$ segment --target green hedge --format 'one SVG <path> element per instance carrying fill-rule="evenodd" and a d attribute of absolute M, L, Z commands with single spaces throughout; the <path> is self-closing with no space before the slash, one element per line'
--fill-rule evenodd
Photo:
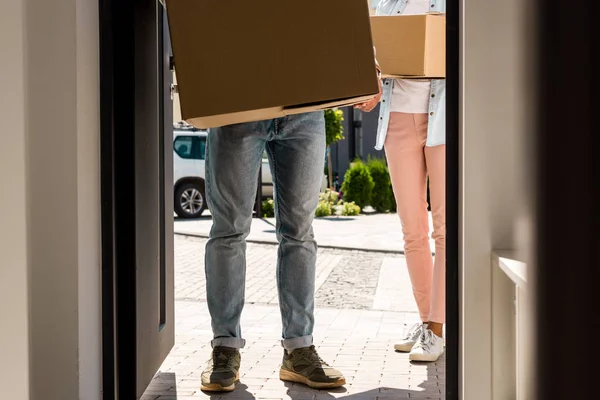
<path fill-rule="evenodd" d="M 385 160 L 380 158 L 369 158 L 367 165 L 370 174 L 374 182 L 374 188 L 372 194 L 371 205 L 376 211 L 381 213 L 391 211 L 394 200 L 389 171 Z"/>
<path fill-rule="evenodd" d="M 372 194 L 375 184 L 367 166 L 361 161 L 359 160 L 354 162 L 346 172 L 342 189 L 344 202 L 353 202 L 361 208 L 370 205 L 372 198 Z"/>

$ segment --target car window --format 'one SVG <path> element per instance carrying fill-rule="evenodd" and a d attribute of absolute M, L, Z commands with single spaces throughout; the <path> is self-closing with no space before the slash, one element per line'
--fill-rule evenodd
<path fill-rule="evenodd" d="M 182 158 L 187 159 L 193 159 L 192 155 L 193 137 L 189 136 L 180 136 L 175 139 L 174 144 L 174 149 L 177 154 Z"/>
<path fill-rule="evenodd" d="M 193 149 L 193 154 L 195 159 L 201 160 L 205 160 L 206 150 L 206 138 L 204 137 L 195 137 Z"/>
<path fill-rule="evenodd" d="M 174 142 L 174 150 L 181 158 L 188 159 L 204 160 L 206 153 L 206 137 L 190 136 L 178 136 Z"/>

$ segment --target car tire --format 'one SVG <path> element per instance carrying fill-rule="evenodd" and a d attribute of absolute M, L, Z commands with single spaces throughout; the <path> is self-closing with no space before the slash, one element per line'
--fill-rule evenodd
<path fill-rule="evenodd" d="M 178 217 L 188 219 L 200 217 L 206 208 L 206 204 L 205 187 L 204 182 L 188 182 L 190 183 L 185 183 L 178 186 L 175 192 L 174 204 L 175 212 Z"/>

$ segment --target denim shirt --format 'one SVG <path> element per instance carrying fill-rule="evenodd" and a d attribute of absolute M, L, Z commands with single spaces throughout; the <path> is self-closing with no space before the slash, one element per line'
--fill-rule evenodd
<path fill-rule="evenodd" d="M 445 120 L 446 98 L 445 94 L 446 84 L 445 80 L 432 80 L 431 85 L 429 108 L 428 129 L 426 146 L 435 146 L 445 144 Z M 383 84 L 383 93 L 380 107 L 380 111 L 375 150 L 382 150 L 386 139 L 390 117 L 390 103 L 392 91 L 393 79 L 384 79 Z M 377 2 L 376 15 L 386 16 L 402 14 L 407 4 L 407 0 L 374 0 L 374 4 Z M 430 0 L 431 10 L 438 12 L 446 12 L 446 0 Z"/>

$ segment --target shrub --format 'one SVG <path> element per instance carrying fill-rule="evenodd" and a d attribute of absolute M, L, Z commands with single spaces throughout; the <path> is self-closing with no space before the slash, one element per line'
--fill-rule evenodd
<path fill-rule="evenodd" d="M 396 212 L 397 210 L 397 205 L 393 190 L 391 183 L 390 184 L 390 212 Z"/>
<path fill-rule="evenodd" d="M 266 218 L 270 218 L 274 217 L 274 203 L 273 199 L 268 199 L 262 202 L 262 209 L 263 217 Z"/>
<path fill-rule="evenodd" d="M 367 164 L 368 169 L 374 183 L 370 205 L 378 212 L 388 212 L 392 209 L 391 199 L 393 195 L 388 167 L 384 159 L 376 158 L 370 158 Z"/>
<path fill-rule="evenodd" d="M 353 202 L 362 208 L 370 204 L 374 185 L 373 180 L 366 165 L 361 161 L 355 161 L 347 171 L 345 175 L 344 182 L 342 186 L 342 190 L 345 202 Z"/>
<path fill-rule="evenodd" d="M 319 201 L 326 201 L 333 205 L 334 204 L 338 202 L 339 198 L 339 193 L 334 191 L 330 189 L 327 189 L 327 190 L 319 195 Z"/>
<path fill-rule="evenodd" d="M 326 217 L 331 215 L 332 213 L 332 204 L 328 201 L 319 201 L 319 202 L 316 209 L 315 214 L 316 217 Z"/>
<path fill-rule="evenodd" d="M 345 216 L 356 216 L 360 214 L 361 210 L 361 208 L 353 202 L 349 202 L 351 203 L 344 203 L 342 206 L 342 215 Z"/>
<path fill-rule="evenodd" d="M 328 178 L 328 184 L 330 188 L 333 186 L 333 176 L 331 154 L 331 146 L 339 141 L 344 139 L 344 126 L 343 128 L 344 115 L 343 111 L 339 109 L 327 109 L 324 113 L 325 121 L 326 141 L 327 151 L 325 171 L 325 174 Z"/>

